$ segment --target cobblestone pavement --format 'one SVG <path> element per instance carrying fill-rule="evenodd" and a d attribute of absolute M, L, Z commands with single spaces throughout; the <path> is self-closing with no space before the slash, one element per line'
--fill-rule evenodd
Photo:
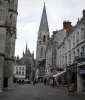
<path fill-rule="evenodd" d="M 40 84 L 36 84 L 34 87 L 32 84 L 21 85 L 12 90 L 5 90 L 4 92 L 0 93 L 0 100 L 85 100 L 85 93 L 75 93 L 75 95 L 73 96 L 68 96 L 68 92 L 66 87 L 61 87 L 53 88 L 50 86 L 44 86 L 43 84 L 39 83 Z"/>

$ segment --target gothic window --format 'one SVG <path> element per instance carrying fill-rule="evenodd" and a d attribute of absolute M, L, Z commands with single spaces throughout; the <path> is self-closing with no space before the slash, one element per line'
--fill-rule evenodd
<path fill-rule="evenodd" d="M 46 40 L 46 36 L 44 34 L 43 38 L 43 42 L 47 41 Z"/>
<path fill-rule="evenodd" d="M 43 55 L 43 46 L 41 49 L 41 58 Z"/>

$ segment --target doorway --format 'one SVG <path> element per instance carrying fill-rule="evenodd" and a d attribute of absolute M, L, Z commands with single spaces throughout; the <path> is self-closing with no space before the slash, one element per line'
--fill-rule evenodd
<path fill-rule="evenodd" d="M 4 77 L 4 88 L 7 88 L 8 86 L 8 78 L 6 77 Z"/>
<path fill-rule="evenodd" d="M 83 80 L 82 78 L 83 86 L 83 91 L 85 91 L 85 75 L 83 75 Z"/>

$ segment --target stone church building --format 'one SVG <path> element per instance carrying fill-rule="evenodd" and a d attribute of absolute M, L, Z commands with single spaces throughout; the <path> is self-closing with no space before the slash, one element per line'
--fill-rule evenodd
<path fill-rule="evenodd" d="M 23 54 L 22 59 L 21 57 L 22 63 L 23 61 L 26 66 L 26 78 L 32 80 L 33 80 L 34 76 L 33 77 L 34 72 L 34 68 L 35 64 L 34 65 L 35 60 L 34 57 L 34 53 L 35 52 L 31 53 L 27 46 L 27 43 L 26 46 L 25 53 L 23 50 Z"/>
<path fill-rule="evenodd" d="M 14 61 L 15 45 L 16 35 L 17 37 L 16 32 L 16 27 L 17 17 L 18 13 L 17 12 L 18 0 L 0 0 L 0 91 L 2 91 L 4 87 L 5 88 L 12 88 L 13 84 L 12 85 L 13 81 L 13 71 Z"/>
<path fill-rule="evenodd" d="M 43 78 L 43 77 L 45 73 L 45 67 L 46 57 L 46 53 L 47 43 L 49 39 L 49 34 L 50 36 L 49 31 L 49 29 L 47 17 L 45 3 L 44 4 L 44 5 L 41 19 L 38 33 L 37 44 L 36 53 L 37 67 L 39 70 L 39 77 Z"/>

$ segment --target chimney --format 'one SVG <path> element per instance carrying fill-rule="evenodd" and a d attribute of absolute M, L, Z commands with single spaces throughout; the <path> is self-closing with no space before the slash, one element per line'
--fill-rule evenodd
<path fill-rule="evenodd" d="M 83 17 L 85 17 L 85 10 L 83 10 Z"/>
<path fill-rule="evenodd" d="M 65 30 L 70 31 L 72 27 L 71 22 L 67 21 L 64 21 L 63 24 L 63 29 L 67 29 Z"/>

